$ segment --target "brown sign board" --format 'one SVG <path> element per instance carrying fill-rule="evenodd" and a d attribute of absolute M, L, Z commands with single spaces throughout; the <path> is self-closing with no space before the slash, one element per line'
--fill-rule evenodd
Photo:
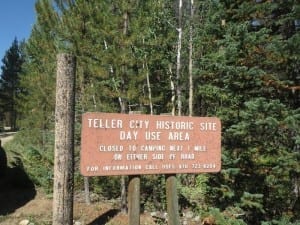
<path fill-rule="evenodd" d="M 83 113 L 82 120 L 81 150 L 80 169 L 83 176 L 133 175 L 146 174 L 160 174 L 201 173 L 218 172 L 221 168 L 221 123 L 219 119 L 215 117 L 160 116 L 154 115 L 103 113 Z"/>

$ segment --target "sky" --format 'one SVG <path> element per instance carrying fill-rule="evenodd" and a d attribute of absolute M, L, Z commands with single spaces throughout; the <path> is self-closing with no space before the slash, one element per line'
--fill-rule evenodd
<path fill-rule="evenodd" d="M 0 0 L 0 65 L 2 65 L 2 60 L 4 56 L 6 51 L 11 47 L 12 43 L 15 38 L 19 41 L 28 39 L 29 36 L 34 23 L 35 23 L 35 9 L 34 7 L 36 0 Z"/>

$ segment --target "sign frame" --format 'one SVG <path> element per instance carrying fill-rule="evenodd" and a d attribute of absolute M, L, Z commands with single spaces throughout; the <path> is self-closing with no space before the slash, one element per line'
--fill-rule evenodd
<path fill-rule="evenodd" d="M 82 175 L 87 176 L 133 175 L 151 174 L 208 173 L 219 172 L 221 169 L 221 121 L 216 117 L 198 117 L 132 114 L 88 112 L 82 115 L 82 120 L 80 170 Z"/>

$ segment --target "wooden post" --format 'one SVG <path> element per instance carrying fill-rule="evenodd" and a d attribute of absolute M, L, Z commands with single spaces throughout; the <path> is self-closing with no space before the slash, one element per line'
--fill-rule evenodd
<path fill-rule="evenodd" d="M 132 225 L 139 225 L 140 223 L 140 176 L 129 176 L 128 195 L 128 206 L 129 220 L 129 224 Z"/>
<path fill-rule="evenodd" d="M 59 54 L 57 57 L 57 70 L 56 93 L 55 124 L 55 150 L 54 173 L 54 182 L 53 205 L 53 225 L 73 225 L 73 188 L 74 182 L 73 177 L 74 169 L 74 137 L 75 91 L 75 76 L 76 64 L 75 59 L 72 55 L 66 54 Z"/>
<path fill-rule="evenodd" d="M 89 177 L 84 177 L 84 181 L 85 197 L 85 203 L 88 205 L 92 204 L 91 203 L 90 195 L 89 186 Z"/>
<path fill-rule="evenodd" d="M 168 225 L 180 225 L 179 209 L 178 204 L 178 198 L 176 182 L 177 181 L 176 176 L 177 175 L 172 174 L 170 175 L 166 175 L 166 189 L 167 205 L 168 221 Z"/>

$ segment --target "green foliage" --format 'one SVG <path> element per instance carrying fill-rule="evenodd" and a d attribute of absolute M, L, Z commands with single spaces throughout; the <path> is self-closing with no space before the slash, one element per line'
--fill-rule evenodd
<path fill-rule="evenodd" d="M 90 184 L 92 188 L 91 191 L 92 191 L 108 199 L 114 199 L 119 197 L 120 193 L 120 177 L 115 176 L 113 177 L 96 177 L 92 178 Z"/>
<path fill-rule="evenodd" d="M 178 191 L 182 197 L 179 201 L 182 208 L 186 206 L 191 207 L 193 210 L 198 211 L 204 209 L 205 209 L 206 205 L 207 183 L 208 179 L 206 175 L 179 175 L 179 181 L 181 181 L 178 185 Z"/>
<path fill-rule="evenodd" d="M 194 20 L 189 19 L 189 1 L 184 2 L 183 19 L 182 66 L 180 84 L 182 91 L 183 112 L 188 112 L 188 59 L 189 25 L 193 27 L 193 42 L 194 116 L 219 116 L 222 121 L 222 170 L 219 174 L 201 175 L 179 175 L 180 207 L 190 207 L 197 212 L 214 216 L 218 224 L 287 224 L 299 219 L 299 194 L 295 190 L 299 187 L 300 163 L 299 147 L 300 143 L 299 81 L 299 29 L 292 22 L 300 17 L 299 3 L 293 0 L 279 1 L 208 1 L 196 1 Z M 37 20 L 30 37 L 25 46 L 25 61 L 22 65 L 22 76 L 19 83 L 22 91 L 18 97 L 17 106 L 21 131 L 9 148 L 14 154 L 16 161 L 21 160 L 24 167 L 35 182 L 51 191 L 54 139 L 55 78 L 56 56 L 57 52 L 70 52 L 77 57 L 76 94 L 76 182 L 76 187 L 81 188 L 82 179 L 78 173 L 81 119 L 81 113 L 88 111 L 117 112 L 128 112 L 131 107 L 137 107 L 148 113 L 150 101 L 147 79 L 148 74 L 155 113 L 169 112 L 172 107 L 170 81 L 175 78 L 177 37 L 176 22 L 177 13 L 174 1 L 102 1 L 92 0 L 58 1 L 40 0 L 36 2 Z M 165 210 L 165 181 L 163 176 L 142 176 L 142 202 L 146 209 Z M 100 177 L 91 179 L 91 190 L 108 198 L 119 197 L 119 177 Z M 253 26 L 253 19 L 262 22 L 257 26 Z M 0 103 L 2 107 L 5 101 L 1 98 Z M 5 94 L 0 92 L 1 97 Z"/>
<path fill-rule="evenodd" d="M 231 147 L 223 153 L 226 155 L 225 166 L 222 174 L 224 180 L 227 184 L 224 190 L 224 185 L 219 186 L 222 196 L 221 201 L 233 202 L 242 209 L 248 212 L 248 220 L 255 220 L 259 215 L 263 216 L 279 216 L 283 213 L 289 211 L 294 194 L 292 190 L 295 185 L 293 179 L 299 172 L 299 152 L 295 148 L 297 145 L 296 141 L 299 135 L 299 112 L 295 111 L 289 110 L 277 100 L 268 101 L 262 97 L 245 103 L 246 108 L 240 112 L 241 122 L 233 125 L 227 130 L 224 138 L 229 141 L 225 143 L 225 149 L 227 145 Z M 232 174 L 232 169 L 225 168 L 236 168 Z M 228 191 L 225 190 L 230 190 L 231 195 L 228 196 Z M 291 124 L 290 120 L 296 123 Z M 253 212 L 253 217 L 249 213 Z"/>
<path fill-rule="evenodd" d="M 267 222 L 262 222 L 261 225 L 299 225 L 300 223 L 300 221 L 291 221 L 291 219 L 287 216 L 285 216 L 278 220 L 274 220 Z"/>
<path fill-rule="evenodd" d="M 166 184 L 165 175 L 149 175 L 145 176 L 141 176 L 141 202 L 143 206 L 143 210 L 150 211 L 165 211 L 167 206 L 166 205 Z"/>
<path fill-rule="evenodd" d="M 208 212 L 204 213 L 203 213 L 202 217 L 204 218 L 208 216 L 214 218 L 215 222 L 216 225 L 246 225 L 246 224 L 243 220 L 238 218 L 241 215 L 239 214 L 243 214 L 239 208 L 229 208 L 226 210 L 222 212 L 217 208 L 209 208 Z"/>
<path fill-rule="evenodd" d="M 45 140 L 44 147 L 36 145 L 32 145 L 31 140 L 26 138 L 21 132 L 16 135 L 13 140 L 8 143 L 5 147 L 8 155 L 8 161 L 12 167 L 21 166 L 28 175 L 31 181 L 36 185 L 41 187 L 49 193 L 52 192 L 53 180 L 53 150 L 52 148 L 53 144 L 53 135 L 49 134 L 45 134 L 45 137 L 52 137 L 49 141 L 49 139 Z"/>
<path fill-rule="evenodd" d="M 22 66 L 24 62 L 24 58 L 23 51 L 22 47 L 24 43 L 19 41 L 15 38 L 11 46 L 6 52 L 4 57 L 2 60 L 3 65 L 1 67 L 2 72 L 0 78 L 0 98 L 1 96 L 0 105 L 0 121 L 5 123 L 4 125 L 11 127 L 14 131 L 17 127 L 17 110 L 16 103 L 17 105 L 17 100 L 21 91 L 20 83 L 20 79 L 22 74 Z"/>
<path fill-rule="evenodd" d="M 246 192 L 244 192 L 242 197 L 241 198 L 241 203 L 236 205 L 240 206 L 238 207 L 245 209 L 250 208 L 252 210 L 254 209 L 259 211 L 263 213 L 264 213 L 263 204 L 262 206 L 263 195 L 261 194 L 253 194 Z"/>

